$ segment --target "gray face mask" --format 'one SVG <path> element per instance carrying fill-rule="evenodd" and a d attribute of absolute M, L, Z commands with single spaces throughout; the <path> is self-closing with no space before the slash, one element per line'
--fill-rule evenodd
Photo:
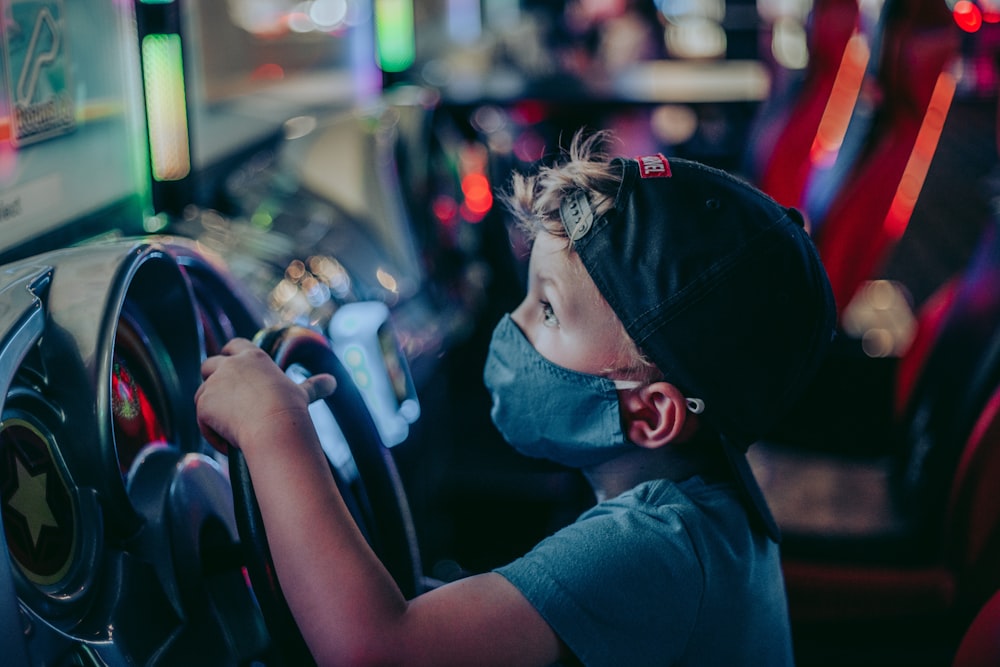
<path fill-rule="evenodd" d="M 491 418 L 507 442 L 524 455 L 548 459 L 570 467 L 588 467 L 605 462 L 636 446 L 626 439 L 622 430 L 617 390 L 639 387 L 637 382 L 617 381 L 564 368 L 549 361 L 536 351 L 509 315 L 505 315 L 494 330 L 484 371 L 484 381 L 492 396 Z"/>

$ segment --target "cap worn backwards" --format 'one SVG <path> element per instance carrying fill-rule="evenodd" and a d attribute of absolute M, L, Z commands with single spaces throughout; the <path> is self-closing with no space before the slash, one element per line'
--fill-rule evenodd
<path fill-rule="evenodd" d="M 835 329 L 834 302 L 828 279 L 798 212 L 782 206 L 752 186 L 720 170 L 693 162 L 659 155 L 633 159 L 616 158 L 624 173 L 612 210 L 595 219 L 582 191 L 567 198 L 560 210 L 563 223 L 586 269 L 635 342 L 677 388 L 704 403 L 703 419 L 719 431 L 731 452 L 739 454 L 740 474 L 750 474 L 742 452 L 771 429 L 801 393 L 822 361 Z M 760 493 L 752 479 L 751 495 Z M 774 524 L 768 512 L 764 523 Z"/>

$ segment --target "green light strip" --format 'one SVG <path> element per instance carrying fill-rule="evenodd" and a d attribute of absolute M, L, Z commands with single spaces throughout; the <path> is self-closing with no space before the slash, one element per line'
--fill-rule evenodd
<path fill-rule="evenodd" d="M 143 79 L 146 100 L 149 141 L 153 176 L 158 181 L 177 181 L 188 175 L 191 166 L 180 35 L 176 34 L 151 34 L 143 37 L 141 49 L 142 53 Z"/>
<path fill-rule="evenodd" d="M 377 57 L 380 68 L 386 72 L 402 72 L 412 65 L 415 59 L 414 17 L 412 0 L 376 0 L 374 9 L 376 25 Z"/>

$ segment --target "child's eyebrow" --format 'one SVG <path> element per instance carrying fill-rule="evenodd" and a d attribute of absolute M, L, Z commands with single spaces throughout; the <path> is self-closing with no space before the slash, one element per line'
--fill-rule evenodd
<path fill-rule="evenodd" d="M 555 292 L 556 295 L 561 299 L 563 295 L 563 283 L 555 276 L 547 273 L 539 272 L 536 276 L 537 283 L 540 288 L 547 287 Z"/>

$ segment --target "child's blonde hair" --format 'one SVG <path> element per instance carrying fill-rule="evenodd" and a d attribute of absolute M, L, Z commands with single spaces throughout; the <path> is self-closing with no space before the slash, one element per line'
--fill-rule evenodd
<path fill-rule="evenodd" d="M 609 132 L 599 131 L 589 135 L 581 130 L 576 132 L 568 149 L 564 152 L 562 160 L 552 165 L 541 166 L 535 174 L 527 175 L 515 172 L 512 178 L 510 191 L 503 196 L 503 201 L 521 230 L 532 240 L 540 230 L 561 238 L 567 237 L 559 215 L 560 202 L 569 194 L 576 191 L 585 191 L 596 218 L 610 210 L 621 182 L 620 170 L 614 168 L 601 147 L 609 138 Z"/>
<path fill-rule="evenodd" d="M 612 208 L 622 180 L 621 170 L 612 165 L 609 156 L 601 149 L 611 135 L 604 130 L 589 134 L 578 129 L 561 160 L 552 165 L 541 166 L 536 173 L 528 175 L 515 172 L 512 177 L 510 191 L 501 195 L 500 200 L 512 215 L 519 229 L 532 241 L 540 231 L 566 240 L 568 250 L 572 252 L 572 244 L 560 218 L 560 203 L 570 193 L 585 191 L 595 218 L 599 218 Z M 624 368 L 606 369 L 609 374 L 623 374 L 629 379 L 652 381 L 662 376 L 655 366 L 642 352 L 627 333 L 623 324 L 616 318 L 622 344 L 620 352 L 628 361 Z M 581 279 L 591 279 L 580 262 L 578 268 Z"/>

